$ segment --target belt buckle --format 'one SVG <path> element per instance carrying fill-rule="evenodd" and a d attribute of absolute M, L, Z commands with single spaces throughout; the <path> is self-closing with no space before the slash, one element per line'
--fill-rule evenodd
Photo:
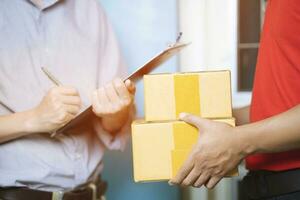
<path fill-rule="evenodd" d="M 63 200 L 64 192 L 60 191 L 55 191 L 57 192 L 53 192 L 52 195 L 52 200 Z"/>
<path fill-rule="evenodd" d="M 100 199 L 97 198 L 97 187 L 95 183 L 91 183 L 87 186 L 92 189 L 92 200 L 102 200 L 106 200 L 105 196 L 101 196 Z"/>
<path fill-rule="evenodd" d="M 97 188 L 95 184 L 96 183 L 91 183 L 87 186 L 90 188 L 91 188 L 92 192 L 92 200 L 97 200 Z"/>

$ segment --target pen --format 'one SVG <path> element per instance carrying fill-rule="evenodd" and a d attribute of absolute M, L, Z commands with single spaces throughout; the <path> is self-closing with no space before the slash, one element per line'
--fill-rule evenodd
<path fill-rule="evenodd" d="M 49 79 L 50 80 L 57 86 L 61 86 L 62 84 L 58 81 L 59 80 L 55 78 L 46 68 L 42 67 L 41 68 L 41 69 Z"/>
<path fill-rule="evenodd" d="M 62 84 L 58 81 L 59 80 L 55 78 L 46 68 L 42 67 L 41 68 L 41 69 L 49 79 L 50 80 L 57 86 L 61 86 Z M 52 134 L 51 132 L 51 137 L 55 137 L 57 133 L 55 130 Z"/>

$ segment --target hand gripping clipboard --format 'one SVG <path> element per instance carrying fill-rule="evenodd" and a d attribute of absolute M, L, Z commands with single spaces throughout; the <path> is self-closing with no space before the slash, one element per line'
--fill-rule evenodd
<path fill-rule="evenodd" d="M 140 80 L 143 76 L 144 75 L 149 73 L 157 67 L 159 66 L 176 54 L 184 48 L 190 44 L 191 43 L 184 43 L 176 42 L 175 44 L 171 45 L 170 45 L 164 50 L 154 57 L 149 61 L 125 78 L 123 80 L 125 81 L 129 79 L 134 82 L 136 82 Z M 57 134 L 63 133 L 66 130 L 73 127 L 78 123 L 88 116 L 88 115 L 92 113 L 92 105 L 87 108 L 79 114 L 73 119 L 65 125 L 57 130 L 51 135 L 54 136 Z"/>

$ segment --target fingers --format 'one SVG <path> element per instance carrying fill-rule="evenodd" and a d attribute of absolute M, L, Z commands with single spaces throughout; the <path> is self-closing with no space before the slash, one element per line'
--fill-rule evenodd
<path fill-rule="evenodd" d="M 118 94 L 120 103 L 125 106 L 129 105 L 130 104 L 132 100 L 131 96 L 132 96 L 130 92 L 128 90 L 126 86 L 122 80 L 121 79 L 117 79 L 115 80 L 114 81 L 114 85 L 115 89 Z"/>
<path fill-rule="evenodd" d="M 110 102 L 110 100 L 104 88 L 101 88 L 97 91 L 96 91 L 95 95 L 97 99 L 99 106 L 104 105 L 108 106 L 109 108 L 110 104 L 109 106 Z"/>
<path fill-rule="evenodd" d="M 204 173 L 200 175 L 196 181 L 193 186 L 199 188 L 203 185 L 208 181 L 210 177 L 207 173 Z"/>
<path fill-rule="evenodd" d="M 208 123 L 210 123 L 210 121 L 206 119 L 190 114 L 186 113 L 180 113 L 179 118 L 184 121 L 195 126 L 196 127 L 201 130 L 202 129 L 204 129 L 207 125 L 208 127 Z"/>
<path fill-rule="evenodd" d="M 62 95 L 61 100 L 63 104 L 72 105 L 81 106 L 82 104 L 81 100 L 79 96 L 63 96 Z"/>
<path fill-rule="evenodd" d="M 75 117 L 79 112 L 81 107 L 81 104 L 78 104 L 78 102 L 81 103 L 81 100 L 75 97 L 73 97 L 69 99 L 64 99 L 60 101 L 62 102 L 57 102 L 55 107 L 58 109 L 56 109 L 58 114 L 60 123 L 62 123 L 62 124 L 69 121 Z M 65 102 L 65 103 L 63 102 L 64 100 Z"/>
<path fill-rule="evenodd" d="M 72 87 L 69 87 L 62 86 L 58 87 L 54 87 L 50 89 L 47 95 L 49 104 L 51 104 L 54 109 L 59 110 L 65 111 L 71 114 L 76 114 L 79 112 L 81 105 L 81 99 L 78 92 L 76 88 Z"/>
<path fill-rule="evenodd" d="M 130 94 L 126 86 L 122 80 L 120 79 L 115 79 L 113 82 L 113 84 L 115 88 L 115 89 L 117 92 L 119 97 L 122 98 L 129 98 L 130 96 Z"/>
<path fill-rule="evenodd" d="M 113 103 L 118 102 L 119 98 L 119 95 L 118 95 L 114 85 L 111 82 L 109 85 L 108 83 L 105 87 L 105 93 L 107 96 L 110 102 L 110 103 L 115 104 Z"/>
<path fill-rule="evenodd" d="M 182 185 L 187 186 L 194 185 L 194 184 L 197 180 L 200 175 L 200 171 L 198 170 L 194 167 L 193 169 L 184 180 L 183 179 Z"/>
<path fill-rule="evenodd" d="M 135 85 L 132 81 L 128 79 L 128 80 L 125 81 L 125 84 L 129 92 L 133 95 L 135 94 L 136 89 Z"/>
<path fill-rule="evenodd" d="M 80 107 L 76 105 L 65 105 L 64 108 L 65 106 L 65 111 L 69 113 L 70 114 L 75 115 L 80 111 Z"/>
<path fill-rule="evenodd" d="M 119 112 L 124 110 L 129 107 L 132 103 L 133 101 L 133 97 L 132 93 L 135 89 L 134 85 L 132 82 L 128 80 L 128 81 L 129 82 L 125 83 L 120 79 L 115 79 L 115 80 L 103 87 L 98 89 L 93 95 L 92 99 L 93 103 L 93 109 L 96 114 L 96 115 L 100 116 L 107 115 L 111 115 Z"/>
<path fill-rule="evenodd" d="M 60 117 L 58 119 L 58 124 L 60 124 L 62 126 L 69 122 L 70 121 L 75 118 L 76 115 L 72 114 L 68 112 L 64 111 L 65 112 L 61 112 Z"/>
<path fill-rule="evenodd" d="M 63 105 L 64 110 L 65 110 L 68 114 L 75 115 L 80 111 L 81 105 L 82 104 L 81 101 L 78 90 L 77 89 L 72 87 L 65 86 L 63 87 L 59 87 L 57 88 L 60 93 L 59 97 L 60 101 Z M 72 118 L 72 116 L 70 116 L 67 118 Z"/>
<path fill-rule="evenodd" d="M 171 179 L 169 183 L 172 184 L 181 184 L 183 181 L 188 175 L 192 170 L 194 166 L 193 158 L 192 154 L 185 162 L 178 172 L 176 176 L 174 177 L 176 178 Z"/>
<path fill-rule="evenodd" d="M 213 189 L 216 185 L 221 179 L 221 177 L 219 177 L 215 176 L 217 177 L 212 177 L 208 182 L 206 185 L 207 188 L 209 189 Z"/>
<path fill-rule="evenodd" d="M 48 93 L 51 98 L 56 102 L 58 101 L 59 102 L 66 104 L 77 105 L 81 105 L 81 101 L 79 93 L 77 89 L 73 87 L 69 87 L 61 86 L 59 87 L 54 87 L 50 89 L 49 93 Z"/>
<path fill-rule="evenodd" d="M 101 88 L 99 89 L 93 93 L 92 100 L 93 109 L 94 113 L 99 114 L 107 114 L 109 110 L 113 109 L 111 107 L 111 106 L 110 102 L 105 92 L 105 89 L 103 88 Z"/>
<path fill-rule="evenodd" d="M 73 96 L 79 96 L 79 93 L 77 89 L 73 87 L 69 86 L 60 86 L 56 88 L 60 94 L 64 95 Z"/>

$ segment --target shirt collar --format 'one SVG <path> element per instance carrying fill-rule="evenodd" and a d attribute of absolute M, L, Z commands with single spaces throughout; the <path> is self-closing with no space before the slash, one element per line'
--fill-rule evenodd
<path fill-rule="evenodd" d="M 27 0 L 29 1 L 35 6 L 41 10 L 43 10 L 50 7 L 60 1 L 61 0 Z"/>

